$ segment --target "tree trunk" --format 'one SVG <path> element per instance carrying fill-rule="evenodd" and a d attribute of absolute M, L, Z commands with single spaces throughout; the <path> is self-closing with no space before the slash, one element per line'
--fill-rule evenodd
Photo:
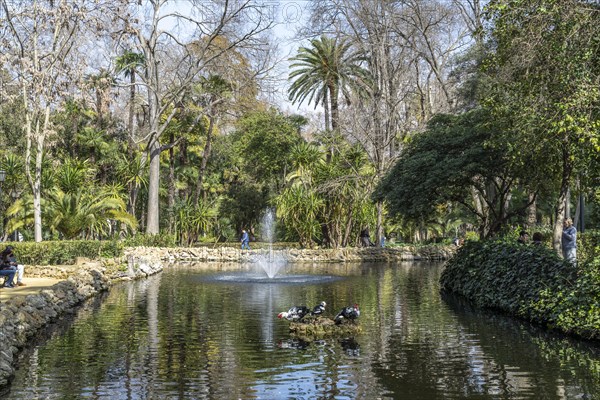
<path fill-rule="evenodd" d="M 528 201 L 529 205 L 527 208 L 527 227 L 530 228 L 534 227 L 537 223 L 537 212 L 536 197 L 535 193 L 529 193 L 528 197 Z"/>
<path fill-rule="evenodd" d="M 565 217 L 569 191 L 569 185 L 572 169 L 571 161 L 569 160 L 570 156 L 567 146 L 567 144 L 563 144 L 563 158 L 562 160 L 563 168 L 560 191 L 557 201 L 554 226 L 553 231 L 553 247 L 557 254 L 562 257 L 562 234 L 563 224 Z"/>
<path fill-rule="evenodd" d="M 205 202 L 206 200 L 206 194 L 203 188 L 203 183 L 207 165 L 208 158 L 210 157 L 211 151 L 212 140 L 212 136 L 214 129 L 214 117 L 209 115 L 209 128 L 208 126 L 206 141 L 204 149 L 198 176 L 198 180 L 195 194 L 194 199 L 194 203 L 197 208 L 199 204 L 200 195 Z"/>
<path fill-rule="evenodd" d="M 174 216 L 175 196 L 175 167 L 174 148 L 170 146 L 169 151 L 169 171 L 168 194 L 168 213 L 169 233 L 172 234 L 174 230 L 174 226 L 175 220 Z M 170 134 L 170 142 L 173 143 L 175 139 L 174 138 L 174 134 Z"/>
<path fill-rule="evenodd" d="M 158 142 L 158 138 L 153 135 L 150 141 L 148 149 L 150 162 L 149 167 L 148 198 L 146 234 L 153 235 L 159 234 L 160 229 L 159 222 L 159 199 L 160 177 L 160 143 Z"/>
<path fill-rule="evenodd" d="M 376 243 L 377 247 L 382 247 L 383 230 L 383 203 L 380 199 L 376 204 L 377 210 L 377 216 L 376 237 Z"/>
<path fill-rule="evenodd" d="M 133 69 L 129 72 L 131 73 L 130 84 L 131 84 L 130 93 L 128 123 L 128 154 L 131 160 L 133 158 L 135 147 L 135 126 L 134 122 L 135 108 L 135 82 L 136 84 L 135 73 Z"/>
<path fill-rule="evenodd" d="M 327 94 L 326 90 L 324 95 L 323 102 L 324 111 L 325 127 L 325 131 L 331 130 L 330 129 L 330 115 L 329 108 L 330 110 L 329 103 Z"/>
<path fill-rule="evenodd" d="M 339 114 L 338 97 L 337 88 L 334 84 L 330 84 L 329 87 L 330 96 L 331 110 L 331 128 L 335 133 L 338 129 L 339 123 Z"/>
<path fill-rule="evenodd" d="M 34 238 L 35 242 L 41 242 L 42 238 L 41 180 L 44 142 L 49 123 L 50 111 L 50 107 L 45 107 L 44 120 L 41 127 L 39 119 L 35 121 L 30 112 L 26 114 L 26 141 L 25 170 L 27 179 L 31 189 L 33 197 L 34 227 Z M 35 168 L 33 175 L 30 168 L 31 150 L 34 139 L 36 147 Z M 24 103 L 27 104 L 26 98 Z M 32 126 L 35 122 L 35 127 Z"/>
<path fill-rule="evenodd" d="M 37 144 L 37 148 L 35 166 L 35 170 L 34 187 L 32 188 L 33 198 L 34 224 L 34 238 L 35 242 L 42 242 L 42 225 L 41 192 L 41 179 L 42 165 L 44 141 L 45 134 L 42 134 L 42 137 L 38 137 Z"/>

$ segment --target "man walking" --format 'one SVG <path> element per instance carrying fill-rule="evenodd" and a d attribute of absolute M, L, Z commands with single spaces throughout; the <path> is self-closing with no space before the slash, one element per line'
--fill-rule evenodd
<path fill-rule="evenodd" d="M 242 251 L 245 247 L 248 250 L 250 250 L 249 243 L 249 236 L 247 231 L 246 230 L 242 230 L 241 245 L 241 247 Z"/>

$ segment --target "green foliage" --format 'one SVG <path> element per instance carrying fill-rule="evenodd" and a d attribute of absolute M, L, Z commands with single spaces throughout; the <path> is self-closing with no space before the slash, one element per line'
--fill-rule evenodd
<path fill-rule="evenodd" d="M 513 213 L 517 213 L 524 207 L 518 204 L 511 209 L 506 209 L 506 193 L 510 192 L 514 178 L 519 176 L 522 171 L 507 156 L 505 143 L 497 139 L 502 133 L 497 120 L 485 109 L 476 109 L 457 116 L 449 115 L 437 115 L 430 121 L 427 131 L 414 137 L 403 150 L 397 163 L 376 188 L 373 198 L 377 200 L 386 199 L 391 215 L 399 215 L 407 220 L 417 223 L 435 219 L 438 209 L 450 202 L 461 204 L 471 215 L 479 220 L 480 232 L 487 236 L 498 232 Z M 488 204 L 489 212 L 484 214 L 473 205 L 472 188 Z"/>
<path fill-rule="evenodd" d="M 566 332 L 590 339 L 600 339 L 600 304 L 599 300 L 600 286 L 600 258 L 583 265 L 576 280 L 571 284 L 561 287 L 559 291 L 554 291 L 549 288 L 541 288 L 539 300 L 531 304 L 532 312 L 540 321 L 548 321 L 549 325 Z"/>
<path fill-rule="evenodd" d="M 515 316 L 537 322 L 588 338 L 600 338 L 600 306 L 597 301 L 600 291 L 600 262 L 582 263 L 577 267 L 562 260 L 550 249 L 543 246 L 521 245 L 512 241 L 498 241 L 467 242 L 447 264 L 440 278 L 442 289 L 464 296 L 480 307 L 498 309 Z"/>
<path fill-rule="evenodd" d="M 310 47 L 301 47 L 296 56 L 291 59 L 292 63 L 290 67 L 293 71 L 289 75 L 290 80 L 294 80 L 289 89 L 289 96 L 292 101 L 302 103 L 308 98 L 308 104 L 321 105 L 334 112 L 337 107 L 338 97 L 340 93 L 349 99 L 351 90 L 360 92 L 363 87 L 369 80 L 369 72 L 360 65 L 366 58 L 359 52 L 352 51 L 352 44 L 350 40 L 322 37 L 311 40 Z M 332 121 L 334 126 L 338 121 Z M 337 119 L 334 114 L 332 119 Z"/>
<path fill-rule="evenodd" d="M 495 46 L 485 62 L 485 70 L 494 81 L 486 103 L 500 115 L 509 115 L 515 133 L 514 139 L 509 142 L 510 156 L 518 160 L 525 154 L 531 157 L 528 162 L 531 171 L 537 171 L 540 180 L 560 191 L 558 196 L 554 192 L 554 209 L 561 213 L 565 197 L 577 173 L 582 175 L 595 174 L 598 169 L 600 91 L 598 89 L 598 78 L 600 74 L 600 36 L 598 32 L 600 17 L 596 3 L 577 0 L 491 0 L 487 8 L 487 15 L 491 29 L 489 40 Z M 554 237 L 554 246 L 558 249 L 560 237 L 557 233 Z M 560 218 L 555 218 L 556 223 L 560 224 Z"/>
<path fill-rule="evenodd" d="M 139 233 L 133 236 L 127 238 L 121 241 L 123 247 L 177 247 L 177 239 L 176 235 L 171 235 L 162 233 L 158 235 L 148 235 Z"/>
<path fill-rule="evenodd" d="M 219 206 L 219 212 L 221 216 L 226 218 L 231 222 L 237 233 L 236 235 L 240 234 L 242 229 L 257 225 L 261 214 L 266 208 L 268 204 L 265 193 L 259 185 L 253 184 L 232 185 L 227 193 L 226 197 L 222 200 Z"/>
<path fill-rule="evenodd" d="M 275 204 L 277 208 L 277 216 L 285 223 L 288 228 L 292 230 L 298 235 L 301 246 L 310 248 L 319 236 L 320 232 L 320 225 L 318 222 L 318 217 L 324 206 L 324 200 L 315 191 L 300 185 L 285 188 L 280 195 L 275 198 Z"/>
<path fill-rule="evenodd" d="M 189 200 L 188 202 L 177 205 L 176 214 L 176 232 L 180 244 L 185 245 L 190 245 L 200 239 L 201 235 L 205 234 L 215 225 L 216 217 L 216 210 L 208 204 L 202 203 L 195 205 Z"/>
<path fill-rule="evenodd" d="M 46 241 L 38 243 L 32 242 L 11 242 L 15 253 L 19 262 L 28 265 L 57 265 L 74 264 L 76 257 L 84 257 L 92 259 L 97 259 L 101 257 L 117 257 L 122 255 L 123 243 L 115 240 L 111 241 L 92 241 L 82 240 L 72 241 L 63 240 L 59 241 Z"/>
<path fill-rule="evenodd" d="M 86 191 L 85 188 L 80 187 L 77 192 L 64 192 L 57 188 L 49 192 L 43 204 L 42 215 L 46 225 L 51 231 L 55 231 L 67 239 L 73 239 L 79 236 L 94 237 L 110 235 L 112 227 L 111 221 L 118 221 L 124 227 L 135 229 L 137 222 L 134 217 L 125 211 L 125 203 L 107 188 L 94 193 Z M 32 209 L 32 199 L 29 195 L 16 201 L 7 211 L 7 216 L 11 218 L 7 225 L 7 230 L 11 232 L 31 224 L 33 220 Z"/>
<path fill-rule="evenodd" d="M 587 261 L 591 261 L 595 259 L 600 259 L 600 231 L 596 230 L 587 230 L 583 233 L 578 233 L 577 236 L 577 256 L 579 260 Z"/>
<path fill-rule="evenodd" d="M 239 151 L 244 169 L 253 177 L 256 182 L 266 182 L 277 183 L 283 180 L 285 171 L 289 164 L 288 157 L 294 145 L 300 143 L 302 139 L 299 133 L 299 128 L 293 120 L 274 110 L 263 112 L 256 112 L 246 115 L 238 121 L 237 129 L 234 135 L 238 140 Z"/>

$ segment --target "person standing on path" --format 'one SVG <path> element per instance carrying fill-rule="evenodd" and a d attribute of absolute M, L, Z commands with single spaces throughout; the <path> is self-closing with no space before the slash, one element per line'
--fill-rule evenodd
<path fill-rule="evenodd" d="M 576 263 L 576 253 L 577 245 L 576 241 L 577 237 L 577 231 L 573 224 L 572 218 L 568 218 L 563 221 L 562 243 L 562 247 L 563 255 L 564 259 L 574 264 Z"/>
<path fill-rule="evenodd" d="M 241 247 L 242 251 L 245 247 L 248 250 L 250 250 L 249 243 L 249 235 L 247 231 L 246 230 L 242 230 L 241 243 Z"/>

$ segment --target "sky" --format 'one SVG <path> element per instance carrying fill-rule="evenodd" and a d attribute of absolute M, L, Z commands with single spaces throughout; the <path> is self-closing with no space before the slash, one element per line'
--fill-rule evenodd
<path fill-rule="evenodd" d="M 289 72 L 289 64 L 288 59 L 296 54 L 299 47 L 306 43 L 295 38 L 296 30 L 302 26 L 308 19 L 311 0 L 262 0 L 265 4 L 273 6 L 274 15 L 276 24 L 273 31 L 275 37 L 280 48 L 281 56 L 283 59 L 278 69 L 281 74 L 281 78 L 286 80 Z M 288 82 L 283 80 L 278 95 L 272 100 L 281 107 L 284 112 L 295 113 L 299 113 L 313 112 L 315 106 L 306 104 L 294 105 L 287 99 L 287 90 Z"/>

